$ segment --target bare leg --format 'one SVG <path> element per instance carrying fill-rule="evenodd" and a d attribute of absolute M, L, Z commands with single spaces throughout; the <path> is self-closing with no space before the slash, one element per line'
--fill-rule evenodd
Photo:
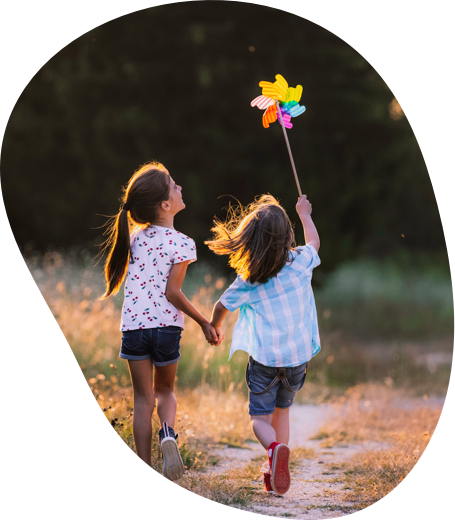
<path fill-rule="evenodd" d="M 157 410 L 161 425 L 165 422 L 173 429 L 175 425 L 176 411 L 177 407 L 176 398 L 174 392 L 174 385 L 177 368 L 177 362 L 170 365 L 164 366 L 155 366 L 155 375 L 154 388 L 157 401 Z"/>
<path fill-rule="evenodd" d="M 134 400 L 133 431 L 137 455 L 145 462 L 151 466 L 151 452 L 152 430 L 151 419 L 155 403 L 155 399 L 152 380 L 153 376 L 153 366 L 152 362 L 149 358 L 148 360 L 128 360 L 129 367 L 133 384 Z"/>
<path fill-rule="evenodd" d="M 271 424 L 276 433 L 276 441 L 288 445 L 289 441 L 290 434 L 289 417 L 289 412 L 290 408 L 275 408 L 274 412 L 272 416 L 272 420 Z"/>
<path fill-rule="evenodd" d="M 256 437 L 263 447 L 267 450 L 270 444 L 276 441 L 276 433 L 272 425 L 273 414 L 268 415 L 250 416 L 251 423 L 253 431 Z"/>

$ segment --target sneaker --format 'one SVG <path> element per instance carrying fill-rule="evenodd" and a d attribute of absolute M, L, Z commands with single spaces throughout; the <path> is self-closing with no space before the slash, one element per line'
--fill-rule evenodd
<path fill-rule="evenodd" d="M 174 481 L 178 479 L 183 475 L 184 469 L 184 465 L 180 455 L 179 449 L 176 440 L 177 437 L 172 429 L 165 421 L 159 433 L 159 437 L 163 461 L 163 475 L 170 480 Z"/>
<path fill-rule="evenodd" d="M 268 453 L 271 477 L 271 488 L 279 495 L 284 495 L 289 489 L 291 481 L 289 469 L 289 461 L 290 451 L 287 445 L 275 442 L 268 447 Z"/>
<path fill-rule="evenodd" d="M 261 469 L 261 472 L 263 472 L 263 476 L 264 490 L 269 494 L 275 495 L 275 493 L 271 486 L 271 479 L 269 463 L 267 462 L 265 463 L 264 463 Z"/>

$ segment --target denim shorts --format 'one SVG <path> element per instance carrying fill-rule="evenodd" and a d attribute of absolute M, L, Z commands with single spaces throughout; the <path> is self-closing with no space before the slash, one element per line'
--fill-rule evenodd
<path fill-rule="evenodd" d="M 280 381 L 268 391 L 260 395 L 256 394 L 252 392 L 261 392 L 266 389 L 278 373 L 277 367 L 269 367 L 261 364 L 256 361 L 250 356 L 246 371 L 246 379 L 249 390 L 249 415 L 266 415 L 273 414 L 275 408 L 288 408 L 294 403 L 295 392 L 301 389 L 305 381 L 308 362 L 295 367 L 286 367 L 286 377 L 293 392 L 290 392 Z"/>
<path fill-rule="evenodd" d="M 120 354 L 120 358 L 130 360 L 142 360 L 151 359 L 154 365 L 159 366 L 166 366 L 177 362 L 180 357 L 180 341 L 182 328 L 175 326 L 167 326 L 163 327 L 123 331 Z"/>

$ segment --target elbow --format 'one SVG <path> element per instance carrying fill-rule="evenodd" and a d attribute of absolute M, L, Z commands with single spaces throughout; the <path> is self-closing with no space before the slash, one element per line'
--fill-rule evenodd
<path fill-rule="evenodd" d="M 168 287 L 167 287 L 165 292 L 165 296 L 169 302 L 174 303 L 175 300 L 176 302 L 177 296 L 177 292 Z"/>

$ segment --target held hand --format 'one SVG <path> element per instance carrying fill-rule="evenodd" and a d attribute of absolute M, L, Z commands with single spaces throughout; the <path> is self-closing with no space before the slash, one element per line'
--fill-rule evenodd
<path fill-rule="evenodd" d="M 208 322 L 208 321 L 201 325 L 202 330 L 207 341 L 209 343 L 213 345 L 216 345 L 218 341 L 218 336 L 214 327 Z"/>
<path fill-rule="evenodd" d="M 296 205 L 296 210 L 300 218 L 311 215 L 312 211 L 312 206 L 310 202 L 308 200 L 306 195 L 301 195 L 303 196 L 300 196 Z"/>
<path fill-rule="evenodd" d="M 225 336 L 225 335 L 222 331 L 220 326 L 214 326 L 215 331 L 218 337 L 218 341 L 215 343 L 213 344 L 216 346 L 220 345 L 223 340 L 224 340 Z"/>

